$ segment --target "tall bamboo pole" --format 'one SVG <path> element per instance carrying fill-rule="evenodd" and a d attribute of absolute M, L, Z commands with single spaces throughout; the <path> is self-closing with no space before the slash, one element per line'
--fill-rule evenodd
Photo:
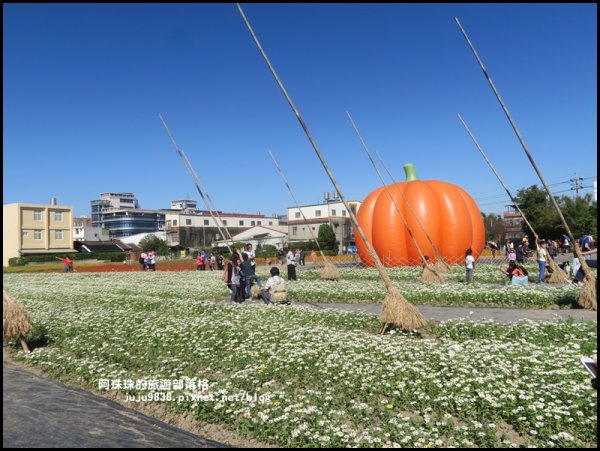
<path fill-rule="evenodd" d="M 492 80 L 482 61 L 467 34 L 457 18 L 454 18 L 456 22 L 474 55 L 484 75 L 501 106 L 523 149 L 549 196 L 562 222 L 569 237 L 574 244 L 574 248 L 585 274 L 586 282 L 595 284 L 596 279 L 594 278 L 576 241 L 565 219 L 559 206 L 528 148 L 516 124 L 512 118 Z M 595 298 L 593 302 L 595 310 Z"/>
<path fill-rule="evenodd" d="M 268 151 L 283 181 L 294 201 L 297 208 L 299 209 L 303 219 L 308 228 L 310 234 L 312 238 L 315 242 L 323 259 L 325 265 L 329 274 L 324 274 L 323 277 L 324 278 L 336 280 L 340 278 L 339 272 L 335 266 L 328 260 L 323 251 L 317 239 L 311 229 L 307 219 L 303 212 L 297 199 L 282 170 L 273 154 L 270 149 Z"/>
<path fill-rule="evenodd" d="M 538 235 L 530 223 L 501 177 L 483 150 L 460 114 L 458 116 L 464 127 L 470 136 L 472 140 L 490 168 L 493 172 L 505 191 L 533 234 L 536 240 L 536 245 L 537 245 L 539 237 Z M 550 282 L 564 283 L 565 279 L 568 281 L 566 273 L 550 258 L 548 264 L 552 271 Z"/>
<path fill-rule="evenodd" d="M 284 87 L 267 56 L 243 11 L 239 3 L 236 3 L 237 7 L 259 50 L 283 94 L 303 129 L 323 167 L 333 184 L 349 214 L 352 221 L 364 242 L 387 289 L 388 293 L 386 300 L 391 302 L 398 301 L 402 307 L 386 308 L 385 301 L 382 311 L 382 316 L 386 315 L 390 319 L 394 316 L 394 320 L 384 321 L 384 323 L 394 323 L 407 330 L 411 330 L 421 328 L 426 325 L 425 319 L 422 315 L 414 306 L 404 299 L 394 286 L 378 256 L 368 239 L 364 231 L 358 222 L 356 217 L 346 200 L 317 145 L 304 121 Z M 394 314 L 389 314 L 393 309 L 393 313 L 402 311 L 404 318 L 399 318 Z"/>
<path fill-rule="evenodd" d="M 411 228 L 407 222 L 405 217 L 398 206 L 393 196 L 380 171 L 372 157 L 371 153 L 349 112 L 346 112 L 351 123 L 370 161 L 392 202 L 401 220 L 406 228 L 411 239 L 418 252 L 423 264 L 424 270 L 428 268 L 428 263 L 413 233 Z M 425 234 L 429 239 L 429 236 L 414 213 L 411 208 L 411 212 Z M 442 276 L 433 268 L 429 268 L 433 271 L 438 278 L 441 283 L 443 280 Z M 408 201 L 400 189 L 398 190 L 406 204 L 410 207 Z M 433 245 L 431 238 L 429 242 Z"/>
<path fill-rule="evenodd" d="M 232 240 L 231 236 L 226 227 L 225 230 L 227 235 L 224 234 L 219 222 L 221 219 L 217 212 L 213 212 L 212 203 L 207 200 L 208 193 L 206 193 L 200 188 L 201 183 L 199 178 L 190 163 L 182 149 L 178 145 L 173 136 L 162 115 L 159 112 L 159 117 L 177 152 L 191 176 L 198 192 L 203 200 L 220 232 L 226 240 L 225 243 L 230 253 L 233 253 L 231 248 L 227 242 L 227 236 Z"/>

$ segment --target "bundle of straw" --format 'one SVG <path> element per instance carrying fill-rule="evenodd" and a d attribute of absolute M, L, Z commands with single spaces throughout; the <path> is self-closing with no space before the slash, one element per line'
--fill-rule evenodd
<path fill-rule="evenodd" d="M 24 307 L 10 297 L 11 296 L 3 289 L 3 338 L 11 338 L 20 340 L 21 345 L 24 351 L 29 352 L 28 346 L 24 338 L 31 330 L 31 317 Z"/>

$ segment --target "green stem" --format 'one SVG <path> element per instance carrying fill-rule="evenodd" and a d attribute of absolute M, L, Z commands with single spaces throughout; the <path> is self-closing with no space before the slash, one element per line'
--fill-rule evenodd
<path fill-rule="evenodd" d="M 413 164 L 412 163 L 408 163 L 404 165 L 404 168 L 406 177 L 406 181 L 414 181 L 418 180 L 417 174 Z"/>

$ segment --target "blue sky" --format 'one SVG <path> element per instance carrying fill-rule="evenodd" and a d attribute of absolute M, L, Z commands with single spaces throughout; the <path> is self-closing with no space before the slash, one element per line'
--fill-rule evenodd
<path fill-rule="evenodd" d="M 318 203 L 333 187 L 301 128 L 262 59 L 234 4 L 3 4 L 4 203 L 23 202 L 46 203 L 55 195 L 61 204 L 72 205 L 76 215 L 90 214 L 90 201 L 103 192 L 133 192 L 145 209 L 169 208 L 170 200 L 190 197 L 202 201 L 160 122 L 158 112 L 165 118 L 219 210 L 283 215 L 293 203 L 267 152 L 271 148 L 301 203 Z M 512 190 L 540 183 L 454 20 L 457 16 L 473 42 L 546 179 L 557 193 L 571 195 L 569 180 L 577 173 L 589 187 L 597 173 L 597 4 L 241 4 L 287 90 L 298 107 L 347 199 L 361 200 L 381 184 L 344 112 L 350 111 L 371 151 L 378 151 L 397 180 L 403 180 L 403 163 L 413 162 L 421 179 L 446 180 L 469 191 L 484 212 L 501 212 L 508 199 L 456 117 L 459 112 Z"/>

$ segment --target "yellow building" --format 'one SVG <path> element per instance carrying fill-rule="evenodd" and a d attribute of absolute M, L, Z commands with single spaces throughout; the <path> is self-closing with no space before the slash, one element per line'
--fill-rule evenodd
<path fill-rule="evenodd" d="M 3 205 L 3 266 L 8 266 L 9 258 L 24 256 L 30 254 L 59 254 L 76 252 L 73 248 L 72 226 L 73 222 L 73 208 L 68 206 L 19 203 Z"/>

